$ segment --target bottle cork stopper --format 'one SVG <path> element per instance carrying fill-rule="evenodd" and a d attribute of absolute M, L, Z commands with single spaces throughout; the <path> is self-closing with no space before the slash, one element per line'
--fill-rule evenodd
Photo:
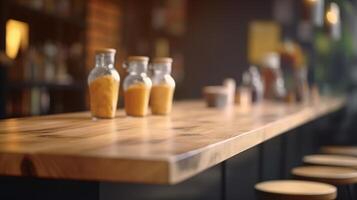
<path fill-rule="evenodd" d="M 127 59 L 127 61 L 135 61 L 144 62 L 148 62 L 149 61 L 149 57 L 143 56 L 129 56 Z"/>
<path fill-rule="evenodd" d="M 173 59 L 169 57 L 158 57 L 154 58 L 152 62 L 155 63 L 172 63 L 173 61 Z"/>
<path fill-rule="evenodd" d="M 116 49 L 110 48 L 98 48 L 100 49 L 96 49 L 95 52 L 95 53 L 99 54 L 97 53 L 116 53 Z"/>

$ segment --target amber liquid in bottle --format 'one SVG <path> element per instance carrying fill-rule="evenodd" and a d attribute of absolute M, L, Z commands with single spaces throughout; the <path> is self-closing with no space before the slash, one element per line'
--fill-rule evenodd
<path fill-rule="evenodd" d="M 119 87 L 119 81 L 115 80 L 112 76 L 104 76 L 98 78 L 91 82 L 89 86 L 90 94 L 90 105 L 92 116 L 96 117 L 105 118 L 111 118 L 115 117 L 116 108 L 118 99 Z"/>
<path fill-rule="evenodd" d="M 174 92 L 174 86 L 167 84 L 160 84 L 158 85 L 154 85 L 151 90 L 150 102 L 151 110 L 153 114 L 161 115 L 165 115 L 171 112 Z"/>
<path fill-rule="evenodd" d="M 148 106 L 150 94 L 150 87 L 144 84 L 140 83 L 131 86 L 126 90 L 124 95 L 125 105 L 125 110 L 127 114 L 128 115 L 141 117 L 147 115 L 148 110 Z"/>

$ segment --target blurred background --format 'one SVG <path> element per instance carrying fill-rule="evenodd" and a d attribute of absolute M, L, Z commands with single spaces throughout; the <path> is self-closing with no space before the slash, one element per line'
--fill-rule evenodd
<path fill-rule="evenodd" d="M 106 47 L 118 49 L 116 67 L 124 80 L 125 73 L 120 65 L 128 55 L 169 56 L 173 58 L 173 75 L 177 84 L 175 99 L 189 99 L 202 97 L 202 86 L 221 84 L 224 79 L 229 77 L 235 79 L 238 84 L 242 84 L 242 75 L 251 65 L 262 66 L 268 62 L 267 55 L 279 55 L 279 65 L 291 65 L 303 73 L 310 86 L 317 86 L 322 94 L 335 95 L 348 93 L 352 103 L 357 76 L 356 69 L 357 39 L 357 0 L 230 0 L 218 1 L 196 0 L 192 1 L 184 0 L 9 0 L 0 0 L 0 118 L 7 118 L 88 110 L 87 75 L 94 66 L 94 51 L 99 48 Z M 348 115 L 354 115 L 356 108 L 349 103 Z M 283 77 L 289 86 L 289 73 L 283 72 Z"/>

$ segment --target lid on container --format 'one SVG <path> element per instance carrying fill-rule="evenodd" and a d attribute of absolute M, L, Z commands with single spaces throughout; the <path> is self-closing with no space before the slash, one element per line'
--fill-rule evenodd
<path fill-rule="evenodd" d="M 173 59 L 169 57 L 158 57 L 154 58 L 152 62 L 155 63 L 172 63 L 173 61 Z"/>
<path fill-rule="evenodd" d="M 205 86 L 203 89 L 203 93 L 206 94 L 229 94 L 227 93 L 228 91 L 227 87 L 223 86 Z"/>
<path fill-rule="evenodd" d="M 127 59 L 127 61 L 130 61 L 128 62 L 132 61 L 147 62 L 149 61 L 149 57 L 143 56 L 129 56 Z"/>
<path fill-rule="evenodd" d="M 96 54 L 103 53 L 116 53 L 116 49 L 110 48 L 98 48 L 100 49 L 96 49 L 95 52 Z"/>

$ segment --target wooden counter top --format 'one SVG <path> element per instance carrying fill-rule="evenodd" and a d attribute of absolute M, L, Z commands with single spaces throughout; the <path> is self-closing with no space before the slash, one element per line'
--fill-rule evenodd
<path fill-rule="evenodd" d="M 282 103 L 265 102 L 254 106 L 250 109 L 244 109 L 237 107 L 222 110 L 206 108 L 204 102 L 176 102 L 171 116 L 149 116 L 145 118 L 138 118 L 126 117 L 121 110 L 115 120 L 92 120 L 88 112 L 15 119 L 11 119 L 0 121 L 0 175 L 8 175 L 42 177 L 65 179 L 130 182 L 147 183 L 174 184 L 193 176 L 206 169 L 262 142 L 321 116 L 337 110 L 343 106 L 345 101 L 341 99 L 321 99 L 320 103 L 301 105 L 290 105 Z"/>

